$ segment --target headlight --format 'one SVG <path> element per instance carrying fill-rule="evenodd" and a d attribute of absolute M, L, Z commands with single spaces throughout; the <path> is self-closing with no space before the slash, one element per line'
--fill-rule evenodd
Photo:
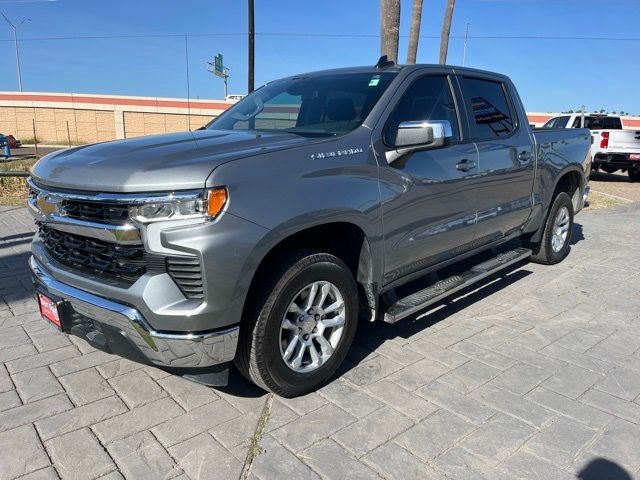
<path fill-rule="evenodd" d="M 177 195 L 167 197 L 157 201 L 135 205 L 129 207 L 129 215 L 132 220 L 142 223 L 147 223 L 170 220 L 179 220 L 193 218 L 198 218 L 211 219 L 217 216 L 221 212 L 225 205 L 227 200 L 227 193 L 226 188 L 222 187 L 206 190 L 200 194 L 191 196 Z"/>

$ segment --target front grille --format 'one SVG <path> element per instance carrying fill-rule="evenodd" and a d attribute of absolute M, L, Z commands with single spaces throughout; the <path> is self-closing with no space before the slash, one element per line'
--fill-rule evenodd
<path fill-rule="evenodd" d="M 65 216 L 87 221 L 116 224 L 122 224 L 127 222 L 129 218 L 129 209 L 128 205 L 118 204 L 101 203 L 86 201 L 65 199 L 62 206 Z"/>
<path fill-rule="evenodd" d="M 111 275 L 132 283 L 148 270 L 148 260 L 142 245 L 125 246 L 56 230 L 40 224 L 38 232 L 39 236 L 50 255 L 58 261 L 64 264 L 100 275 Z"/>
<path fill-rule="evenodd" d="M 87 237 L 56 230 L 40 223 L 38 234 L 49 255 L 54 259 L 63 264 L 99 277 L 107 277 L 131 285 L 146 272 L 168 273 L 186 297 L 192 299 L 203 299 L 203 283 L 200 262 L 197 257 L 177 256 L 164 256 L 152 254 L 145 251 L 143 245 L 121 245 Z"/>
<path fill-rule="evenodd" d="M 203 299 L 203 285 L 199 259 L 195 257 L 166 257 L 166 263 L 167 271 L 176 284 L 177 284 L 182 292 L 187 298 L 198 299 Z"/>
<path fill-rule="evenodd" d="M 100 223 L 121 224 L 126 224 L 129 220 L 129 205 L 124 203 L 111 202 L 107 201 L 99 201 L 69 198 L 62 198 L 60 205 L 60 214 L 64 216 L 80 220 Z M 38 187 L 30 183 L 30 190 L 29 194 L 32 199 L 36 200 L 40 191 Z"/>

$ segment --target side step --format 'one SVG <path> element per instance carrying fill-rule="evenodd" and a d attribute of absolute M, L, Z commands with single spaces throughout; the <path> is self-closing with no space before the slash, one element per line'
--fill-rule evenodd
<path fill-rule="evenodd" d="M 518 248 L 499 254 L 494 258 L 483 262 L 462 273 L 437 282 L 429 287 L 414 293 L 397 301 L 387 309 L 384 315 L 384 321 L 388 323 L 394 323 L 419 311 L 460 290 L 497 272 L 504 268 L 527 258 L 532 254 L 531 250 L 524 248 Z"/>

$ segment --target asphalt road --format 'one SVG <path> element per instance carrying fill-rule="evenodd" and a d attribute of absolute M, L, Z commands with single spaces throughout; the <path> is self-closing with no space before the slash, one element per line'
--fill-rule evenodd
<path fill-rule="evenodd" d="M 590 186 L 593 191 L 636 202 L 640 202 L 640 183 L 633 183 L 629 181 L 629 176 L 625 173 L 617 172 L 613 174 L 609 174 L 602 172 L 591 174 Z"/>

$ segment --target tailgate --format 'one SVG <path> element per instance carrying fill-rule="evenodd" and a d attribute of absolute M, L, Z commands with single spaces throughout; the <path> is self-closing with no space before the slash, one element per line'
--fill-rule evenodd
<path fill-rule="evenodd" d="M 637 131 L 633 130 L 611 130 L 610 134 L 608 150 L 615 152 L 629 152 L 640 153 L 640 130 Z"/>

